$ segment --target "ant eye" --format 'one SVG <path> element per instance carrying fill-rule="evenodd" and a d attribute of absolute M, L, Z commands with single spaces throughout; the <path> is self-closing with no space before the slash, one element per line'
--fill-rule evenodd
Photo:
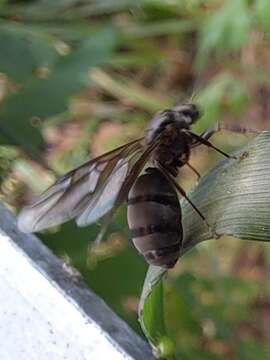
<path fill-rule="evenodd" d="M 189 117 L 193 120 L 191 121 L 196 121 L 200 115 L 200 113 L 197 107 L 193 106 L 193 108 L 188 109 L 184 109 L 182 112 L 183 115 L 187 117 Z"/>
<path fill-rule="evenodd" d="M 182 113 L 184 116 L 192 116 L 192 112 L 189 110 L 183 110 Z"/>

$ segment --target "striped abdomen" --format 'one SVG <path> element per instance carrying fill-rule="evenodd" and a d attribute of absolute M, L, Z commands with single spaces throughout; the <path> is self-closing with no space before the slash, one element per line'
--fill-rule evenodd
<path fill-rule="evenodd" d="M 179 258 L 180 249 L 183 233 L 181 221 L 181 209 L 176 191 L 158 169 L 154 168 L 148 168 L 145 173 L 139 177 L 130 192 L 128 199 L 128 222 L 134 244 L 138 250 L 150 264 L 167 268 L 173 267 Z"/>

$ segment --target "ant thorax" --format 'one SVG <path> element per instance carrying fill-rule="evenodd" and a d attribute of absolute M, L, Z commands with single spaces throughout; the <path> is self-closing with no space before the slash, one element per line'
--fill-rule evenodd
<path fill-rule="evenodd" d="M 177 122 L 172 122 L 168 124 L 160 131 L 158 136 L 160 143 L 151 155 L 151 159 L 154 164 L 160 164 L 166 168 L 169 169 L 169 168 L 174 169 L 174 172 L 180 167 L 184 165 L 188 161 L 190 154 L 190 142 L 191 140 L 189 136 Z"/>

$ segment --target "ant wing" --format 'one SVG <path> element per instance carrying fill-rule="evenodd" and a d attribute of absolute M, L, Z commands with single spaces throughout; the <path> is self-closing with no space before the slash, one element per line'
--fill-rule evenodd
<path fill-rule="evenodd" d="M 60 224 L 69 220 L 75 218 L 79 226 L 84 226 L 92 223 L 103 216 L 111 210 L 116 203 L 119 205 L 126 199 L 122 196 L 124 187 L 126 192 L 133 184 L 136 179 L 133 175 L 139 174 L 148 158 L 144 155 L 148 149 L 144 151 L 141 142 L 142 139 L 138 139 L 89 161 L 59 178 L 59 179 L 40 196 L 34 204 L 24 207 L 20 213 L 18 219 L 18 226 L 21 231 L 26 232 L 32 232 L 39 231 L 46 228 Z"/>
<path fill-rule="evenodd" d="M 135 181 L 139 175 L 153 150 L 159 145 L 159 141 L 154 141 L 142 152 L 142 147 L 138 150 L 139 154 L 133 155 L 128 159 L 120 159 L 106 180 L 100 184 L 102 188 L 96 191 L 90 202 L 86 201 L 86 206 L 83 205 L 83 210 L 80 215 L 76 219 L 76 221 L 79 226 L 85 226 L 90 224 L 101 218 L 105 217 L 105 227 L 113 216 L 117 209 L 127 198 L 129 192 Z"/>

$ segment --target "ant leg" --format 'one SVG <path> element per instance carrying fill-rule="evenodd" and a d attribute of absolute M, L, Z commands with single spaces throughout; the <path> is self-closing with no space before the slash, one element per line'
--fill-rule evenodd
<path fill-rule="evenodd" d="M 186 165 L 195 173 L 197 177 L 197 180 L 198 182 L 201 177 L 200 173 L 188 162 L 186 162 Z"/>
<path fill-rule="evenodd" d="M 173 183 L 174 186 L 180 194 L 184 197 L 197 213 L 205 223 L 210 230 L 212 228 L 204 216 L 201 212 L 196 206 L 189 198 L 184 190 L 175 180 L 170 178 L 170 179 Z"/>
<path fill-rule="evenodd" d="M 166 172 L 166 169 L 163 168 L 161 164 L 159 164 L 158 167 L 161 172 L 180 194 L 184 197 L 197 213 L 201 218 L 208 228 L 210 232 L 214 237 L 218 237 L 218 235 L 208 222 L 204 216 L 201 212 L 196 206 L 189 198 L 183 188 L 177 183 L 175 179 Z"/>
<path fill-rule="evenodd" d="M 220 124 L 218 121 L 213 127 L 206 129 L 203 133 L 202 132 L 199 136 L 205 139 L 206 140 L 207 140 L 217 132 L 221 130 Z M 195 146 L 199 144 L 196 141 L 195 145 L 196 144 Z"/>
<path fill-rule="evenodd" d="M 211 148 L 212 148 L 224 156 L 228 158 L 231 158 L 236 159 L 236 157 L 230 155 L 224 152 L 215 146 L 206 139 L 205 138 L 191 132 L 188 133 L 196 140 L 196 145 L 203 144 Z"/>
<path fill-rule="evenodd" d="M 218 122 L 214 125 L 214 126 L 208 129 L 206 129 L 202 134 L 198 135 L 206 140 L 208 140 L 212 135 L 221 130 L 224 130 L 242 134 L 251 133 L 260 133 L 261 131 L 256 129 L 248 128 L 242 126 L 237 124 L 222 124 Z"/>
<path fill-rule="evenodd" d="M 191 133 L 191 135 L 197 135 L 193 137 L 193 139 L 192 148 L 197 146 L 201 144 L 205 139 L 206 141 L 216 133 L 220 131 L 221 129 L 221 124 L 218 122 L 216 122 L 214 126 L 207 129 L 199 135 L 198 135 Z"/>
<path fill-rule="evenodd" d="M 261 133 L 261 130 L 250 128 L 244 127 L 240 125 L 236 124 L 218 124 L 218 130 L 225 130 L 237 133 L 245 134 L 248 133 Z"/>

